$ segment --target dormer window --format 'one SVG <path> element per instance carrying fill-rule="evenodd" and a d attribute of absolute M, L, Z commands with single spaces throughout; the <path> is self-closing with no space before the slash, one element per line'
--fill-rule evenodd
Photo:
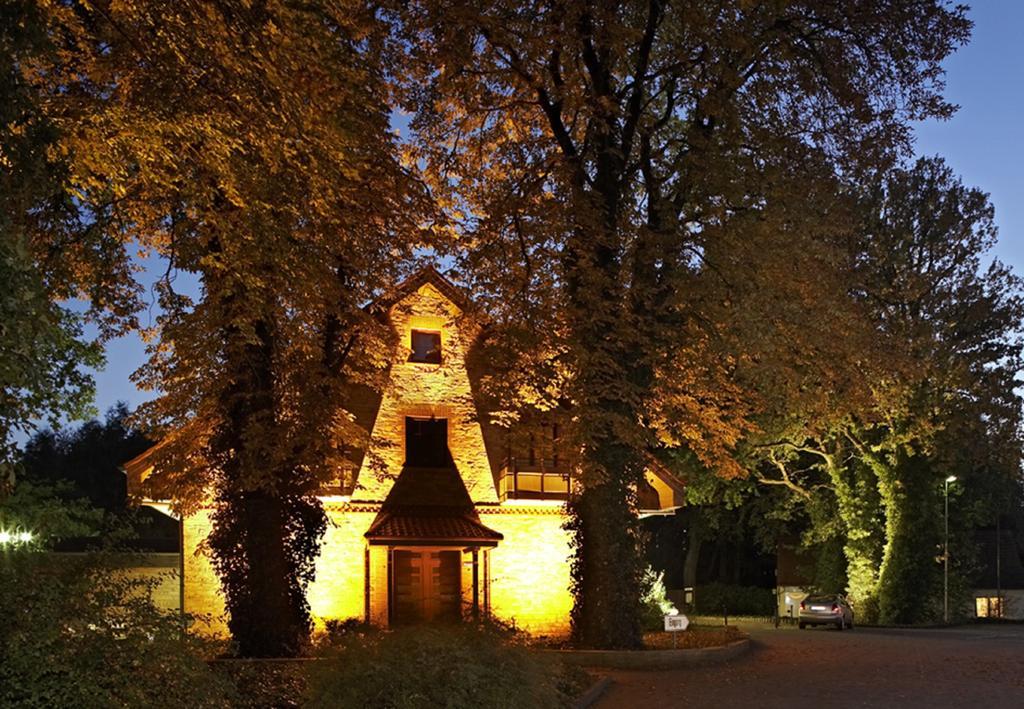
<path fill-rule="evenodd" d="M 413 329 L 411 333 L 411 353 L 409 358 L 410 362 L 441 364 L 441 333 L 437 331 L 417 330 Z"/>

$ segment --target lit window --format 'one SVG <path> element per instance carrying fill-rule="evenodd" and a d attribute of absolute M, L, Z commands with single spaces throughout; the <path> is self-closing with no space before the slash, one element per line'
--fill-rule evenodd
<path fill-rule="evenodd" d="M 411 353 L 409 359 L 410 362 L 415 362 L 437 364 L 441 364 L 441 337 L 440 332 L 432 331 L 412 330 L 411 337 Z"/>
<path fill-rule="evenodd" d="M 982 618 L 991 617 L 997 618 L 1002 617 L 1002 605 L 1000 597 L 976 597 L 976 617 Z"/>

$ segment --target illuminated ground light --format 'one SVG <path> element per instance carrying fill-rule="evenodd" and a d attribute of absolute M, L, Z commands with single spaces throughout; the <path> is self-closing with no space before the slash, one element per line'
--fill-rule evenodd
<path fill-rule="evenodd" d="M 14 531 L 0 530 L 0 546 L 12 546 L 20 544 L 28 544 L 34 539 L 34 535 L 28 531 Z"/>

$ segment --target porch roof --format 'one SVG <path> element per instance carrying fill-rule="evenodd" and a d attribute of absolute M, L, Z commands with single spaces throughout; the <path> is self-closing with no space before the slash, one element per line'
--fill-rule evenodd
<path fill-rule="evenodd" d="M 364 535 L 371 544 L 386 544 L 452 546 L 470 545 L 475 546 L 495 546 L 504 536 L 482 524 L 458 471 L 453 462 L 448 466 L 437 468 L 404 467 L 374 520 Z"/>
<path fill-rule="evenodd" d="M 382 510 L 364 535 L 373 544 L 408 544 L 417 545 L 434 544 L 442 546 L 453 545 L 494 546 L 504 538 L 502 534 L 483 525 L 474 513 L 462 511 L 456 508 L 431 506 L 409 506 L 396 509 Z"/>

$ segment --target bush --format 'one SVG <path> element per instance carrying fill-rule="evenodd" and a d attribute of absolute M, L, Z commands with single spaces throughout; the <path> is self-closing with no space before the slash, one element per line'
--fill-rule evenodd
<path fill-rule="evenodd" d="M 697 613 L 704 615 L 721 615 L 724 609 L 731 615 L 767 617 L 774 615 L 776 600 L 774 592 L 770 589 L 715 583 L 698 586 L 695 590 L 694 606 Z"/>
<path fill-rule="evenodd" d="M 211 671 L 204 658 L 212 650 L 200 640 L 183 633 L 181 616 L 163 611 L 152 604 L 149 583 L 131 579 L 98 556 L 78 557 L 23 549 L 0 557 L 0 688 L 0 706 L 37 707 L 76 706 L 101 707 L 168 706 L 229 707 L 233 694 L 230 682 Z"/>
<path fill-rule="evenodd" d="M 322 649 L 323 661 L 309 663 L 308 707 L 326 707 L 408 709 L 443 707 L 450 709 L 557 707 L 570 705 L 578 689 L 567 682 L 561 666 L 530 651 L 519 636 L 508 630 L 491 626 L 423 626 L 384 632 L 355 632 L 339 634 L 328 647 Z"/>
<path fill-rule="evenodd" d="M 644 592 L 642 598 L 642 607 L 641 622 L 644 632 L 662 631 L 664 627 L 664 616 L 677 612 L 676 606 L 667 598 L 667 592 L 664 582 L 664 572 L 655 572 L 652 567 L 647 567 L 642 580 Z"/>

